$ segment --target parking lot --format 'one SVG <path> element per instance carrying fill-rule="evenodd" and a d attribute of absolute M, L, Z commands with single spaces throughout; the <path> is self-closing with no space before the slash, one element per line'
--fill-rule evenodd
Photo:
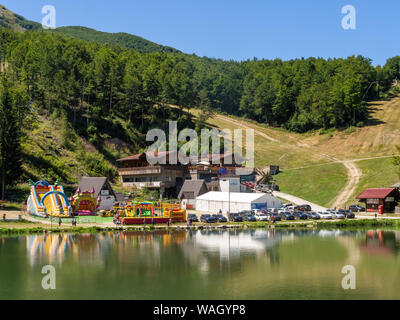
<path fill-rule="evenodd" d="M 286 204 L 278 209 L 259 209 L 227 213 L 218 212 L 214 213 L 192 211 L 188 212 L 188 221 L 194 223 L 198 222 L 207 223 L 247 222 L 251 222 L 264 221 L 270 223 L 280 221 L 297 221 L 314 220 L 332 220 L 357 219 L 356 215 L 362 215 L 363 219 L 367 216 L 374 218 L 374 215 L 366 215 L 363 207 L 355 208 L 352 211 L 344 209 L 328 209 L 316 212 L 312 210 L 310 204 L 298 205 Z"/>

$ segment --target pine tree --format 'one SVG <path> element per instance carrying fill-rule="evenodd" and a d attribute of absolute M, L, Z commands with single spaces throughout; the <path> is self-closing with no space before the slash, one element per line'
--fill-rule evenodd
<path fill-rule="evenodd" d="M 19 115 L 19 108 L 25 109 L 26 101 L 19 96 L 20 90 L 16 87 L 11 85 L 10 81 L 5 73 L 0 80 L 0 169 L 1 169 L 0 173 L 2 189 L 2 201 L 5 197 L 5 190 L 6 186 L 12 185 L 17 182 L 22 172 L 21 160 L 22 156 L 21 148 L 22 124 Z"/>

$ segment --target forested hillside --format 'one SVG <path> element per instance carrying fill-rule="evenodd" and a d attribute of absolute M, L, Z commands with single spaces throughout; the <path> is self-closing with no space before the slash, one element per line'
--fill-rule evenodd
<path fill-rule="evenodd" d="M 129 38 L 116 38 L 111 42 L 119 45 L 107 45 L 105 38 L 95 36 L 88 41 L 54 32 L 41 30 L 20 32 L 13 23 L 11 28 L 0 28 L 0 55 L 3 99 L 0 108 L 4 115 L 3 121 L 10 126 L 19 126 L 19 131 L 11 133 L 24 140 L 24 131 L 32 132 L 32 126 L 45 125 L 46 119 L 61 119 L 64 141 L 62 148 L 81 151 L 91 145 L 100 156 L 92 162 L 102 163 L 96 172 L 115 176 L 110 167 L 123 152 L 136 152 L 145 149 L 145 133 L 153 127 L 167 129 L 169 119 L 178 121 L 179 128 L 186 127 L 200 129 L 206 116 L 214 110 L 252 119 L 262 123 L 285 128 L 292 131 L 301 132 L 317 129 L 339 128 L 351 126 L 362 126 L 369 116 L 365 101 L 377 98 L 384 98 L 397 93 L 397 81 L 400 77 L 400 57 L 390 58 L 385 66 L 374 67 L 369 59 L 361 56 L 329 60 L 314 58 L 285 61 L 279 60 L 256 60 L 240 62 L 203 58 L 178 52 L 162 52 L 142 53 L 129 47 Z M 29 165 L 23 176 L 5 175 L 9 181 L 41 173 L 34 169 L 40 161 Z M 187 110 L 195 107 L 204 111 L 204 115 L 195 120 Z M 19 153 L 18 149 L 3 143 L 1 153 Z M 10 139 L 10 131 L 4 130 L 0 134 L 0 138 Z M 116 141 L 124 147 L 110 147 L 109 141 Z M 19 117 L 11 118 L 7 110 L 13 110 Z M 12 22 L 14 18 L 27 25 L 27 21 L 15 17 L 7 20 Z M 92 168 L 82 161 L 80 168 Z M 69 168 L 65 167 L 57 172 L 67 172 Z M 107 38 L 112 39 L 116 35 L 108 34 Z M 33 157 L 25 156 L 27 163 Z M 65 179 L 74 180 L 65 174 Z M 170 108 L 173 104 L 180 108 Z"/>
<path fill-rule="evenodd" d="M 60 27 L 54 30 L 55 32 L 85 40 L 90 41 L 94 41 L 99 43 L 106 44 L 128 48 L 136 50 L 141 53 L 164 52 L 176 53 L 180 51 L 170 47 L 160 45 L 140 37 L 126 33 L 111 33 L 103 32 L 88 28 L 84 27 L 76 26 L 70 26 L 68 27 Z"/>
<path fill-rule="evenodd" d="M 52 31 L 38 31 L 32 34 L 2 34 L 2 42 L 7 43 L 11 38 L 18 42 L 17 48 L 11 47 L 11 55 L 25 46 L 29 53 L 25 50 L 20 58 L 19 68 L 33 58 L 34 52 L 42 51 L 45 55 L 38 60 L 41 70 L 28 66 L 29 72 L 53 72 L 56 84 L 63 81 L 63 71 L 73 83 L 71 90 L 73 103 L 82 107 L 85 101 L 90 105 L 94 104 L 92 90 L 101 92 L 100 105 L 108 104 L 108 112 L 124 112 L 136 118 L 143 101 L 173 104 L 188 108 L 199 105 L 231 114 L 245 117 L 274 126 L 281 126 L 289 130 L 299 132 L 322 128 L 339 128 L 364 124 L 368 117 L 365 101 L 388 97 L 396 91 L 397 81 L 400 77 L 400 57 L 393 58 L 383 67 L 373 67 L 370 59 L 360 56 L 343 59 L 328 59 L 314 58 L 285 61 L 279 60 L 225 61 L 184 54 L 175 49 L 159 45 L 136 36 L 122 33 L 112 34 L 81 27 L 63 27 Z M 51 63 L 47 60 L 59 61 L 63 55 L 68 60 L 66 64 Z M 0 55 L 4 62 L 6 55 L 6 46 L 2 43 Z M 12 24 L 29 24 L 22 17 Z M 56 36 L 48 33 L 65 34 L 74 37 Z M 75 110 L 74 119 L 81 114 L 81 110 Z M 14 15 L 8 11 L 4 15 L 8 17 Z M 73 65 L 73 69 L 67 69 L 67 64 Z M 58 45 L 48 45 L 51 40 Z M 90 42 L 78 41 L 78 37 Z M 69 60 L 77 58 L 74 62 Z"/>
<path fill-rule="evenodd" d="M 18 31 L 31 30 L 37 30 L 41 28 L 41 24 L 31 21 L 27 20 L 21 16 L 10 11 L 7 8 L 0 4 L 0 27 L 3 27 Z"/>

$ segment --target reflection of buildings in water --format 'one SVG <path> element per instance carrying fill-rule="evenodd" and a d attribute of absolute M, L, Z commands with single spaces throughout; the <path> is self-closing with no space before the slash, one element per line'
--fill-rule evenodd
<path fill-rule="evenodd" d="M 30 264 L 33 266 L 40 256 L 45 256 L 46 260 L 50 263 L 61 263 L 66 252 L 68 247 L 69 248 L 73 245 L 73 241 L 71 239 L 71 235 L 65 234 L 53 234 L 40 236 L 35 235 L 26 237 L 26 241 L 27 249 L 29 256 Z"/>
<path fill-rule="evenodd" d="M 187 231 L 174 231 L 158 230 L 151 232 L 114 232 L 95 234 L 52 234 L 26 237 L 26 243 L 30 264 L 42 263 L 41 258 L 50 263 L 62 263 L 67 255 L 82 265 L 105 265 L 108 258 L 112 257 L 118 261 L 120 265 L 141 266 L 145 265 L 157 268 L 169 268 L 161 262 L 184 259 L 186 265 L 198 268 L 202 273 L 206 273 L 211 269 L 242 268 L 241 265 L 250 259 L 264 259 L 266 264 L 279 264 L 279 253 L 277 249 L 280 243 L 293 242 L 298 238 L 304 236 L 333 237 L 348 250 L 348 259 L 346 263 L 356 265 L 360 260 L 361 250 L 370 254 L 378 254 L 395 255 L 399 251 L 400 233 L 391 231 L 371 231 L 367 233 L 365 241 L 360 244 L 358 239 L 365 236 L 365 232 L 329 230 L 273 230 L 257 229 L 242 231 L 237 230 Z"/>
<path fill-rule="evenodd" d="M 346 262 L 347 264 L 356 265 L 361 261 L 361 251 L 370 255 L 393 256 L 398 254 L 400 246 L 400 231 L 394 231 L 373 230 L 365 231 L 354 231 L 332 230 L 320 230 L 317 234 L 321 237 L 333 237 L 348 250 L 348 258 Z M 357 239 L 361 238 L 365 236 L 365 240 L 360 243 Z"/>
<path fill-rule="evenodd" d="M 371 255 L 387 256 L 390 257 L 397 256 L 400 250 L 400 236 L 399 231 L 370 230 L 366 232 L 365 239 L 360 245 L 360 248 L 365 252 Z"/>
<path fill-rule="evenodd" d="M 121 232 L 114 234 L 113 241 L 113 250 L 116 254 L 116 257 L 121 264 L 138 264 L 149 265 L 160 268 L 161 267 L 161 260 L 164 259 L 163 255 L 168 255 L 172 253 L 175 247 L 180 252 L 183 244 L 186 240 L 186 230 L 176 231 L 172 232 L 167 230 L 155 230 L 150 232 L 137 231 L 127 232 Z"/>
<path fill-rule="evenodd" d="M 69 254 L 82 265 L 96 263 L 102 263 L 106 257 L 105 253 L 109 252 L 112 248 L 112 239 L 108 236 L 101 234 L 96 235 L 90 234 L 49 234 L 45 235 L 34 235 L 26 237 L 26 246 L 29 257 L 29 261 L 32 266 L 42 258 L 46 259 L 46 263 L 52 264 L 56 263 L 61 264 L 67 254 Z"/>
<path fill-rule="evenodd" d="M 250 257 L 263 258 L 267 259 L 270 264 L 279 263 L 279 258 L 275 250 L 280 241 L 280 233 L 275 233 L 274 229 L 266 230 L 257 229 L 259 230 L 241 231 L 236 230 L 200 231 L 188 231 L 187 240 L 182 249 L 186 258 L 190 264 L 195 266 L 203 273 L 207 273 L 210 268 L 210 264 L 219 264 L 220 269 L 225 264 L 230 264 L 230 262 L 236 262 L 245 257 Z"/>

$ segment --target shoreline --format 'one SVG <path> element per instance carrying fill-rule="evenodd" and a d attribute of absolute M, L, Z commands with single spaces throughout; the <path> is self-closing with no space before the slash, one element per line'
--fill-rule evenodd
<path fill-rule="evenodd" d="M 158 225 L 118 226 L 106 226 L 96 225 L 78 226 L 74 227 L 70 226 L 52 226 L 25 220 L 18 222 L 0 222 L 0 235 L 22 235 L 56 233 L 73 233 L 78 234 L 83 233 L 120 232 L 149 232 L 159 231 L 220 230 L 226 230 L 233 229 L 237 230 L 258 229 L 310 229 L 308 230 L 336 228 L 343 229 L 358 227 L 400 227 L 400 219 L 392 219 L 378 218 L 376 219 L 335 220 L 331 221 L 300 221 L 288 222 L 284 221 L 275 223 L 270 225 L 264 222 L 247 222 L 223 224 L 222 223 L 210 224 L 194 224 L 190 226 L 186 224 Z"/>

